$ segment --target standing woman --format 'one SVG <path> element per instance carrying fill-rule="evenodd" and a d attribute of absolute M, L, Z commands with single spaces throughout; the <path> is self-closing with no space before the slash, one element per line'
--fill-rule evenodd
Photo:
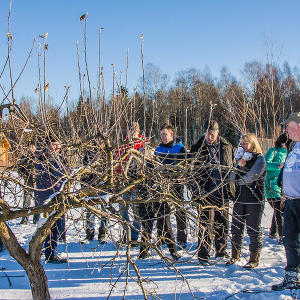
<path fill-rule="evenodd" d="M 287 133 L 283 133 L 283 134 L 279 136 L 275 143 L 275 147 L 269 149 L 265 155 L 267 166 L 267 172 L 265 186 L 266 197 L 269 203 L 274 210 L 271 226 L 269 234 L 269 237 L 275 239 L 278 233 L 279 242 L 280 240 L 281 242 L 283 234 L 282 232 L 283 216 L 283 209 L 280 204 L 281 202 L 281 188 L 277 184 L 277 179 L 280 172 L 284 164 L 287 154 L 287 149 L 286 144 L 288 140 L 288 136 Z"/>
<path fill-rule="evenodd" d="M 237 163 L 235 167 L 241 171 L 234 171 L 229 178 L 236 183 L 236 193 L 235 202 L 233 208 L 233 213 L 231 229 L 232 237 L 231 243 L 232 245 L 232 254 L 231 258 L 227 263 L 228 266 L 239 260 L 242 248 L 245 224 L 250 241 L 249 246 L 250 254 L 250 258 L 246 265 L 242 267 L 249 269 L 255 268 L 259 262 L 259 258 L 262 246 L 262 234 L 260 226 L 264 208 L 264 203 L 265 197 L 264 186 L 266 174 L 266 160 L 262 154 L 262 150 L 257 138 L 254 134 L 244 134 L 241 139 L 240 146 L 235 153 L 235 156 Z"/>

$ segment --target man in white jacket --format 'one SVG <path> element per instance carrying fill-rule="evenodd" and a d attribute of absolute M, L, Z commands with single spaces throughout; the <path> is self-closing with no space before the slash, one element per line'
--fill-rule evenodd
<path fill-rule="evenodd" d="M 283 239 L 286 255 L 287 263 L 285 269 L 285 277 L 281 283 L 273 285 L 271 289 L 278 291 L 286 289 L 296 289 L 300 288 L 300 187 L 299 183 L 300 179 L 300 112 L 292 113 L 282 124 L 286 126 L 286 130 L 291 140 L 296 142 L 294 147 L 288 155 L 283 170 L 283 194 L 286 199 L 285 202 L 283 232 L 284 239 Z"/>

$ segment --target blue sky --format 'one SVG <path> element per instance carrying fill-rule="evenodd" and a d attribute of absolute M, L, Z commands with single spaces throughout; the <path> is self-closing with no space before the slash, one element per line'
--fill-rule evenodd
<path fill-rule="evenodd" d="M 140 50 L 140 34 L 144 33 L 144 63 L 150 62 L 156 65 L 173 80 L 177 72 L 193 67 L 202 70 L 208 67 L 214 76 L 218 77 L 222 67 L 226 66 L 232 74 L 238 78 L 245 63 L 256 59 L 264 62 L 271 43 L 275 59 L 280 63 L 287 60 L 292 67 L 300 65 L 300 20 L 299 16 L 300 1 L 253 0 L 249 1 L 218 1 L 138 0 L 117 1 L 73 0 L 53 0 L 49 1 L 39 0 L 13 0 L 12 7 L 11 32 L 13 36 L 12 61 L 13 78 L 16 78 L 24 63 L 34 38 L 48 31 L 49 52 L 47 52 L 46 73 L 47 80 L 50 84 L 49 93 L 55 101 L 60 102 L 64 94 L 64 85 L 70 85 L 70 99 L 77 99 L 79 92 L 78 73 L 76 51 L 76 40 L 79 42 L 82 69 L 84 68 L 83 35 L 84 23 L 78 20 L 83 13 L 88 13 L 87 34 L 88 62 L 92 85 L 96 87 L 98 59 L 98 33 L 100 27 L 104 27 L 102 34 L 102 60 L 104 68 L 106 93 L 111 92 L 112 82 L 112 68 L 111 64 L 115 64 L 118 78 L 121 69 L 125 80 L 126 58 L 127 47 L 129 50 L 129 75 L 128 88 L 131 93 L 142 73 Z M 38 38 L 30 61 L 15 89 L 16 97 L 26 96 L 35 101 L 36 97 L 34 90 L 38 83 L 38 44 L 42 40 Z M 7 21 L 9 0 L 0 0 L 0 71 L 7 56 Z M 7 85 L 4 75 L 0 83 Z"/>

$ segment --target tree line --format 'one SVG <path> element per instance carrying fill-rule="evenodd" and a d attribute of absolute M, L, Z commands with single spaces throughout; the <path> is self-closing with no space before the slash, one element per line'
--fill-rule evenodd
<path fill-rule="evenodd" d="M 20 102 L 20 108 L 29 119 L 40 126 L 44 123 L 46 117 L 52 126 L 52 130 L 63 137 L 65 132 L 72 133 L 67 139 L 78 140 L 83 136 L 96 134 L 97 131 L 108 132 L 114 136 L 112 140 L 120 142 L 124 139 L 130 123 L 138 121 L 146 136 L 151 137 L 154 144 L 158 142 L 159 130 L 161 125 L 167 122 L 175 126 L 176 134 L 188 147 L 202 134 L 204 122 L 209 116 L 222 124 L 222 135 L 235 145 L 236 145 L 242 133 L 250 132 L 255 133 L 258 137 L 274 140 L 280 133 L 282 129 L 280 124 L 291 112 L 300 110 L 299 72 L 297 68 L 292 69 L 286 61 L 282 67 L 271 63 L 264 64 L 254 61 L 245 64 L 239 80 L 235 79 L 226 68 L 222 69 L 220 77 L 215 79 L 208 71 L 201 71 L 193 68 L 177 73 L 175 80 L 170 85 L 167 75 L 162 73 L 158 67 L 150 63 L 145 65 L 145 80 L 140 80 L 139 87 L 130 95 L 126 87 L 120 82 L 114 85 L 114 90 L 108 98 L 101 89 L 91 100 L 92 93 L 82 92 L 78 100 L 70 104 L 67 100 L 63 104 L 66 109 L 61 114 L 61 104 L 40 103 L 39 108 L 35 113 L 30 101 L 23 97 Z M 3 126 L 10 132 L 17 133 L 12 130 L 13 123 L 9 118 Z M 69 97 L 67 90 L 65 98 Z"/>

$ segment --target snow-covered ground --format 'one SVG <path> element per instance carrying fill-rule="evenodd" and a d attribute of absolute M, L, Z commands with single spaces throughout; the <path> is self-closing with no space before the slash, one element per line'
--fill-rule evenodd
<path fill-rule="evenodd" d="M 196 242 L 195 237 L 189 236 L 189 252 L 181 252 L 183 258 L 175 265 L 185 278 L 171 268 L 170 269 L 156 256 L 143 260 L 137 260 L 138 249 L 131 249 L 131 256 L 138 266 L 145 281 L 145 287 L 162 299 L 193 299 L 192 293 L 196 299 L 292 299 L 290 291 L 278 292 L 265 292 L 257 294 L 238 292 L 247 289 L 269 289 L 271 284 L 282 280 L 284 273 L 285 258 L 283 246 L 276 241 L 268 238 L 268 230 L 272 213 L 270 206 L 266 203 L 263 225 L 264 239 L 262 253 L 259 266 L 255 270 L 248 271 L 241 268 L 248 257 L 248 237 L 245 238 L 243 257 L 236 265 L 225 267 L 225 261 L 216 261 L 212 259 L 212 265 L 204 267 L 200 266 L 195 256 Z M 60 243 L 57 250 L 69 258 L 69 264 L 45 264 L 51 295 L 52 299 L 106 299 L 110 293 L 111 299 L 122 299 L 126 282 L 126 258 L 125 251 L 119 252 L 116 258 L 116 247 L 111 241 L 104 245 L 100 245 L 95 241 L 85 244 L 78 243 L 81 233 L 83 239 L 84 235 L 80 221 L 75 222 L 70 218 L 68 222 L 67 245 Z M 29 282 L 24 271 L 6 251 L 0 255 L 0 266 L 6 268 L 5 273 L 9 276 L 22 276 L 20 277 L 9 277 L 11 282 L 11 289 L 9 285 L 9 281 L 4 273 L 0 271 L 0 299 L 31 299 L 31 294 Z M 19 225 L 19 219 L 10 224 L 22 245 L 26 248 L 36 225 L 31 224 L 25 225 Z M 129 281 L 126 292 L 126 299 L 144 299 L 142 292 L 136 281 L 136 274 L 131 266 L 129 272 L 132 277 Z M 119 234 L 114 226 L 110 227 L 113 234 Z M 74 215 L 79 215 L 78 211 L 70 211 Z M 164 248 L 164 252 L 168 255 L 168 251 Z M 110 263 L 115 258 L 113 265 Z"/>

